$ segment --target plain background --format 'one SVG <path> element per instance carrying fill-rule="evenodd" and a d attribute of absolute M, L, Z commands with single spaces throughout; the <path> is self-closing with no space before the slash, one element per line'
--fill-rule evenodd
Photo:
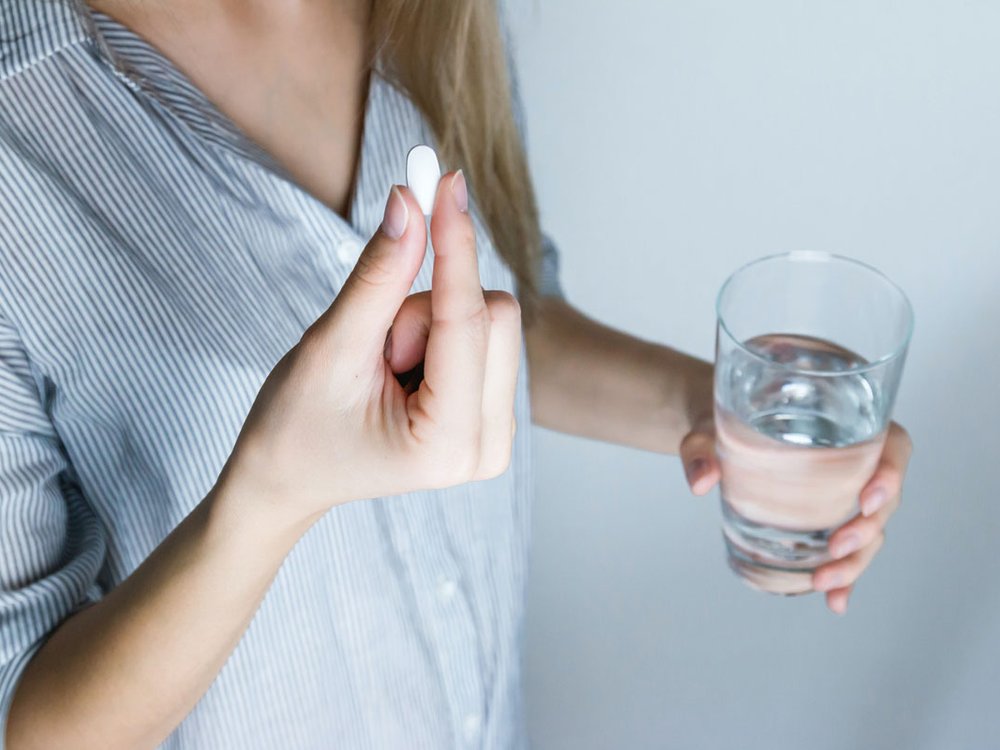
<path fill-rule="evenodd" d="M 677 459 L 536 430 L 537 493 L 525 657 L 529 725 L 537 748 L 943 749 L 1000 748 L 1000 516 L 995 481 L 1000 455 L 1000 7 L 996 0 L 684 1 L 511 0 L 532 163 L 545 225 L 562 249 L 562 279 L 569 299 L 590 315 L 629 331 L 709 358 L 712 350 L 714 293 L 731 270 L 754 257 L 788 249 L 830 249 L 881 267 L 909 293 L 916 309 L 917 327 L 895 413 L 917 443 L 901 510 L 888 528 L 887 542 L 841 619 L 826 611 L 818 595 L 786 600 L 746 590 L 724 567 L 717 494 L 698 500 L 688 494 Z"/>

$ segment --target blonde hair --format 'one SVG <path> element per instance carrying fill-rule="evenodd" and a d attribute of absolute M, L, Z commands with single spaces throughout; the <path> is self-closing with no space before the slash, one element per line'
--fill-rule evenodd
<path fill-rule="evenodd" d="M 517 280 L 518 294 L 525 320 L 530 320 L 537 300 L 539 262 L 541 243 L 537 205 L 520 134 L 512 111 L 511 86 L 496 0 L 373 0 L 370 36 L 373 57 L 382 73 L 402 89 L 421 111 L 433 131 L 444 163 L 464 168 L 475 199 L 496 248 Z"/>

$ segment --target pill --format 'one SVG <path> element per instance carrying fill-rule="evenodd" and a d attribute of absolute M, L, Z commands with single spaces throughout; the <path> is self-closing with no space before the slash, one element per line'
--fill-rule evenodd
<path fill-rule="evenodd" d="M 407 156 L 406 171 L 407 185 L 417 201 L 424 215 L 431 216 L 437 188 L 441 175 L 441 171 L 437 156 L 434 150 L 426 145 L 417 145 L 410 150 Z"/>

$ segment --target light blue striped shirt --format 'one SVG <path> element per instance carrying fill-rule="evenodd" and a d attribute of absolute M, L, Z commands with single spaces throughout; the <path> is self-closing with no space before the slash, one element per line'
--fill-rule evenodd
<path fill-rule="evenodd" d="M 294 184 L 154 48 L 106 16 L 90 12 L 76 0 L 5 0 L 0 7 L 0 744 L 14 686 L 32 656 L 61 620 L 107 593 L 133 571 L 213 486 L 260 386 L 271 368 L 334 298 L 380 218 L 389 184 L 403 182 L 403 157 L 413 143 L 434 142 L 421 116 L 404 96 L 376 74 L 372 77 L 364 123 L 362 150 L 350 216 L 344 219 Z M 526 748 L 519 665 L 531 496 L 530 429 L 517 431 L 511 468 L 495 479 L 444 490 L 347 504 L 328 513 L 290 554 L 245 635 L 208 691 L 163 748 Z M 513 278 L 478 222 L 479 256 L 483 287 L 515 291 Z M 560 295 L 555 250 L 546 242 L 542 291 Z M 524 357 L 515 406 L 519 424 L 530 424 Z M 429 289 L 432 254 L 428 254 L 413 291 Z"/>

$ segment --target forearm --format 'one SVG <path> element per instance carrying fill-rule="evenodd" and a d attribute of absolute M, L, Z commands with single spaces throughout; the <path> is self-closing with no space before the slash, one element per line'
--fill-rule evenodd
<path fill-rule="evenodd" d="M 61 747 L 110 749 L 152 747 L 161 742 L 194 706 L 218 673 L 242 635 L 287 553 L 305 529 L 305 525 L 279 525 L 252 518 L 243 492 L 224 479 L 133 574 L 98 603 L 74 615 L 61 625 L 30 662 L 15 695 L 8 722 L 8 750 L 31 750 Z"/>
<path fill-rule="evenodd" d="M 556 297 L 543 298 L 538 317 L 526 332 L 533 422 L 551 429 L 658 452 L 677 453 L 681 441 L 695 422 L 711 416 L 712 364 L 672 349 L 625 334 L 591 319 Z"/>

